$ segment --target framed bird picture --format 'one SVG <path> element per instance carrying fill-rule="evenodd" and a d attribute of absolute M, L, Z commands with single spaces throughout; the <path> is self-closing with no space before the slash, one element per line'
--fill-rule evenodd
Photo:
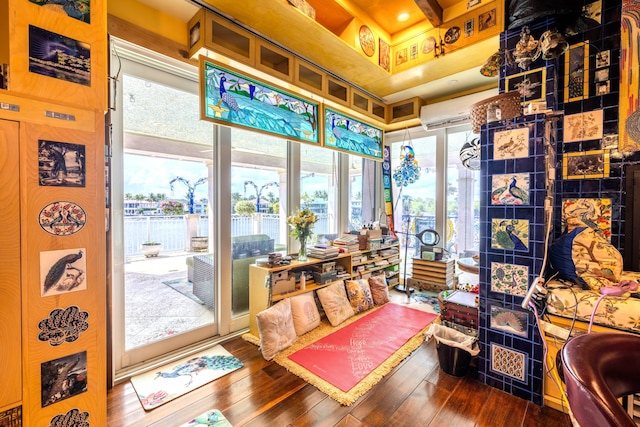
<path fill-rule="evenodd" d="M 318 103 L 300 96 L 291 94 L 282 89 L 254 78 L 245 76 L 241 72 L 201 56 L 200 61 L 200 118 L 223 125 L 248 129 L 306 143 L 320 144 L 321 138 L 319 110 Z"/>
<path fill-rule="evenodd" d="M 71 249 L 48 251 L 40 252 L 40 272 L 41 296 L 43 297 L 84 290 L 87 290 L 86 273 L 86 248 Z"/>

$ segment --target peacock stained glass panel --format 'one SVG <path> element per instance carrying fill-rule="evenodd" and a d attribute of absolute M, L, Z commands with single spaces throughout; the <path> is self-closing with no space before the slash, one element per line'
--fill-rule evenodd
<path fill-rule="evenodd" d="M 320 144 L 319 119 L 319 107 L 317 103 L 290 94 L 285 91 L 266 84 L 211 62 L 203 58 L 200 63 L 201 95 L 201 118 L 225 125 L 241 127 L 303 142 Z"/>
<path fill-rule="evenodd" d="M 529 205 L 530 175 L 527 173 L 515 173 L 513 174 L 501 174 L 492 176 L 492 190 L 491 205 Z"/>
<path fill-rule="evenodd" d="M 529 221 L 520 219 L 492 219 L 492 230 L 491 247 L 497 249 L 501 249 L 519 251 L 529 251 Z"/>
<path fill-rule="evenodd" d="M 324 107 L 324 146 L 330 148 L 336 149 L 353 154 L 372 158 L 378 160 L 382 160 L 383 156 L 383 132 L 382 130 L 360 121 L 332 109 Z"/>

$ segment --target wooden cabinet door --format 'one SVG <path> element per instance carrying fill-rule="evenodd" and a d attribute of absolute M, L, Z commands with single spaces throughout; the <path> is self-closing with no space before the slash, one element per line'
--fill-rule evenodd
<path fill-rule="evenodd" d="M 3 220 L 3 225 L 0 229 L 0 344 L 2 348 L 0 355 L 0 409 L 14 405 L 22 399 L 21 366 L 21 304 L 20 251 L 19 178 L 19 123 L 0 119 L 0 216 Z"/>

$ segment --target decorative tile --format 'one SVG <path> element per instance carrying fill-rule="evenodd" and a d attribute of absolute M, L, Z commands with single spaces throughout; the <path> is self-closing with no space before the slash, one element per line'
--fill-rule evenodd
<path fill-rule="evenodd" d="M 490 328 L 500 330 L 526 338 L 528 337 L 527 329 L 528 325 L 528 314 L 525 312 L 512 310 L 502 307 L 491 305 L 490 310 Z"/>
<path fill-rule="evenodd" d="M 528 157 L 529 153 L 529 128 L 527 127 L 520 128 L 497 132 L 494 133 L 493 142 L 494 151 L 493 160 L 501 160 L 515 158 Z"/>
<path fill-rule="evenodd" d="M 41 363 L 41 407 L 45 407 L 87 391 L 88 378 L 87 369 L 87 352 L 84 351 Z M 67 384 L 65 389 L 62 384 Z"/>
<path fill-rule="evenodd" d="M 73 408 L 63 414 L 59 414 L 53 417 L 49 423 L 49 427 L 89 427 L 90 425 L 89 419 L 90 415 L 88 411 L 82 411 L 77 408 Z"/>
<path fill-rule="evenodd" d="M 571 142 L 576 142 L 586 140 L 601 139 L 603 136 L 603 109 L 576 114 L 564 116 L 564 123 L 563 127 L 564 133 L 564 137 L 563 141 L 566 143 Z"/>
<path fill-rule="evenodd" d="M 40 252 L 40 266 L 41 296 L 48 296 L 87 289 L 86 276 L 86 248 L 78 248 L 76 249 L 71 249 Z"/>
<path fill-rule="evenodd" d="M 586 226 L 591 228 L 611 242 L 611 231 L 612 209 L 611 199 L 603 198 L 586 199 L 578 198 L 571 198 L 569 199 L 564 199 L 562 203 L 562 221 L 563 231 L 570 230 L 577 226 Z"/>
<path fill-rule="evenodd" d="M 492 227 L 491 248 L 520 251 L 528 251 L 529 247 L 529 220 L 513 219 L 492 219 Z"/>
<path fill-rule="evenodd" d="M 81 311 L 77 306 L 70 306 L 63 310 L 59 308 L 52 310 L 47 318 L 40 321 L 38 327 L 41 331 L 38 336 L 39 341 L 48 342 L 53 346 L 58 346 L 66 342 L 73 342 L 77 340 L 80 334 L 88 329 L 89 325 L 88 321 L 89 313 L 85 311 Z"/>
<path fill-rule="evenodd" d="M 527 354 L 491 343 L 491 370 L 511 377 L 523 382 L 526 382 L 526 366 Z"/>
<path fill-rule="evenodd" d="M 39 214 L 39 224 L 44 231 L 50 234 L 60 236 L 67 236 L 72 235 L 80 231 L 86 223 L 86 215 L 84 209 L 80 206 L 72 202 L 66 201 L 56 201 L 44 207 Z"/>
<path fill-rule="evenodd" d="M 520 296 L 525 296 L 528 290 L 528 266 L 493 262 L 491 264 L 491 291 Z"/>
<path fill-rule="evenodd" d="M 529 205 L 530 175 L 526 173 L 517 173 L 515 174 L 504 174 L 492 176 L 492 186 L 491 205 Z"/>

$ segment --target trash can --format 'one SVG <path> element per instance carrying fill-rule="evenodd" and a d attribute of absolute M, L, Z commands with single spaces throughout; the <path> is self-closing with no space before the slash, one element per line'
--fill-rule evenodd
<path fill-rule="evenodd" d="M 476 337 L 468 335 L 449 327 L 438 324 L 432 324 L 427 334 L 427 341 L 432 335 L 435 339 L 440 367 L 447 374 L 458 377 L 462 377 L 467 373 L 472 357 L 477 355 L 480 351 L 478 346 Z"/>

